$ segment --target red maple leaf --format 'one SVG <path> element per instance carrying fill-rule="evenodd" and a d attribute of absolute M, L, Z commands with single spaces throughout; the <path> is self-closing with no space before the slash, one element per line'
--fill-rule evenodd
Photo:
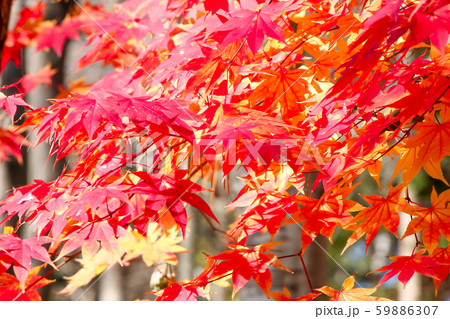
<path fill-rule="evenodd" d="M 387 257 L 394 261 L 388 265 L 382 267 L 377 270 L 373 271 L 374 272 L 388 271 L 379 282 L 377 286 L 378 288 L 380 286 L 391 278 L 398 274 L 398 279 L 403 285 L 405 287 L 407 283 L 411 278 L 415 272 L 417 272 L 432 278 L 437 278 L 436 274 L 433 268 L 439 265 L 434 259 L 429 256 L 424 256 L 425 249 L 421 249 L 416 253 L 410 256 L 399 256 Z"/>
<path fill-rule="evenodd" d="M 22 153 L 21 148 L 23 144 L 26 145 L 26 141 L 22 135 L 14 133 L 11 129 L 5 130 L 0 127 L 0 160 L 6 161 L 10 159 L 9 156 L 10 154 L 16 158 L 22 164 Z"/>
<path fill-rule="evenodd" d="M 219 223 L 217 219 L 206 202 L 199 196 L 192 192 L 204 191 L 204 188 L 189 180 L 179 179 L 173 179 L 167 176 L 162 179 L 144 172 L 133 172 L 133 174 L 143 179 L 133 187 L 133 192 L 136 193 L 150 194 L 145 204 L 150 210 L 152 214 L 156 213 L 166 205 L 167 209 L 181 229 L 184 237 L 187 221 L 187 215 L 183 202 L 184 202 L 196 208 Z"/>
<path fill-rule="evenodd" d="M 46 237 L 22 239 L 14 234 L 0 234 L 0 249 L 3 249 L 8 252 L 9 256 L 14 259 L 13 269 L 23 289 L 25 289 L 25 282 L 32 265 L 32 258 L 42 261 L 55 267 L 49 256 L 48 251 L 41 245 L 51 242 L 51 239 Z"/>
<path fill-rule="evenodd" d="M 9 220 L 16 215 L 21 219 L 27 211 L 33 208 L 35 208 L 39 200 L 43 200 L 47 195 L 51 189 L 50 184 L 46 183 L 41 180 L 35 180 L 33 184 L 27 185 L 17 189 L 13 190 L 6 199 L 4 199 L 0 208 L 0 217 L 7 212 L 7 216 L 0 223 L 4 223 Z"/>
<path fill-rule="evenodd" d="M 1 58 L 0 69 L 2 72 L 10 61 L 14 62 L 14 64 L 19 68 L 21 61 L 21 50 L 31 43 L 29 42 L 36 37 L 39 23 L 43 20 L 43 13 L 46 6 L 44 2 L 36 1 L 31 8 L 25 7 L 20 11 L 18 20 L 14 29 L 8 32 L 6 41 L 5 42 Z"/>
<path fill-rule="evenodd" d="M 219 10 L 221 9 L 228 12 L 229 7 L 228 0 L 205 0 L 204 2 L 205 10 L 211 11 L 211 12 L 215 13 Z"/>
<path fill-rule="evenodd" d="M 24 291 L 23 290 L 23 284 L 19 282 L 17 278 L 12 275 L 8 273 L 2 273 L 0 276 L 0 301 L 9 301 L 13 300 L 22 301 L 43 301 L 37 290 L 38 289 L 55 281 L 56 280 L 41 279 L 41 277 L 37 275 L 42 267 L 41 265 L 30 270 L 27 277 L 26 276 L 25 286 L 30 288 Z M 29 286 L 33 285 L 32 287 Z"/>
<path fill-rule="evenodd" d="M 0 93 L 0 105 L 11 118 L 14 122 L 14 117 L 17 110 L 17 106 L 20 105 L 28 107 L 26 108 L 31 108 L 23 99 L 23 95 L 21 94 L 16 94 L 9 96 L 7 96 L 1 92 Z"/>
<path fill-rule="evenodd" d="M 127 233 L 124 228 L 118 227 L 115 229 L 106 221 L 99 221 L 80 229 L 80 227 L 74 227 L 71 233 L 65 237 L 67 240 L 62 249 L 59 255 L 61 257 L 81 247 L 83 248 L 83 255 L 87 257 L 95 255 L 100 248 L 100 244 L 108 252 L 115 254 L 119 257 L 119 249 L 117 237 L 123 236 Z"/>
<path fill-rule="evenodd" d="M 360 205 L 353 201 L 344 199 L 348 194 L 348 190 L 339 190 L 328 196 L 317 199 L 306 196 L 296 196 L 295 201 L 302 206 L 302 207 L 292 214 L 288 222 L 298 224 L 303 223 L 301 227 L 302 253 L 313 242 L 316 237 L 320 234 L 332 240 L 332 235 L 336 226 L 342 227 L 351 220 L 352 216 L 349 211 L 359 210 Z"/>
<path fill-rule="evenodd" d="M 22 79 L 21 83 L 23 88 L 26 92 L 29 92 L 33 90 L 38 84 L 51 85 L 52 83 L 52 76 L 57 73 L 56 69 L 52 69 L 50 64 L 47 64 L 45 67 L 41 68 L 37 74 L 33 73 L 29 73 L 25 75 Z"/>
<path fill-rule="evenodd" d="M 283 32 L 279 25 L 272 21 L 272 16 L 279 14 L 281 7 L 273 4 L 266 4 L 258 10 L 241 9 L 232 13 L 230 19 L 217 29 L 217 33 L 212 37 L 220 42 L 222 46 L 224 46 L 246 37 L 250 50 L 253 52 L 254 56 L 261 46 L 264 40 L 264 34 L 281 42 L 285 42 Z"/>
<path fill-rule="evenodd" d="M 440 1 L 431 2 L 429 5 L 423 6 L 423 0 L 415 9 L 413 16 L 409 17 L 409 20 L 412 20 L 411 35 L 409 45 L 415 45 L 422 42 L 428 38 L 429 38 L 431 43 L 437 48 L 444 58 L 445 52 L 445 48 L 447 44 L 450 30 L 450 4 Z"/>
<path fill-rule="evenodd" d="M 170 282 L 168 288 L 164 289 L 162 294 L 155 301 L 197 301 L 197 297 L 203 294 L 201 289 L 187 285 L 183 285 L 176 282 Z"/>
<path fill-rule="evenodd" d="M 268 266 L 275 265 L 278 260 L 274 254 L 265 252 L 280 244 L 276 242 L 269 242 L 250 248 L 244 246 L 234 245 L 226 245 L 232 249 L 223 252 L 215 256 L 209 256 L 208 258 L 219 261 L 222 260 L 217 266 L 213 273 L 224 274 L 232 271 L 233 292 L 232 297 L 238 292 L 252 277 L 266 294 L 269 298 L 269 290 L 271 286 L 272 277 Z"/>
<path fill-rule="evenodd" d="M 78 30 L 80 29 L 81 20 L 73 18 L 71 19 L 65 19 L 60 25 L 56 25 L 51 21 L 46 21 L 40 24 L 42 29 L 39 33 L 36 38 L 37 45 L 36 46 L 36 52 L 46 48 L 51 48 L 59 55 L 61 55 L 63 50 L 64 45 L 68 39 L 79 39 L 79 34 Z"/>
<path fill-rule="evenodd" d="M 282 225 L 286 217 L 286 214 L 294 214 L 297 209 L 297 205 L 289 200 L 281 200 L 277 201 L 269 202 L 264 205 L 259 205 L 250 209 L 244 213 L 240 215 L 236 222 L 234 229 L 230 232 L 230 236 L 236 237 L 237 243 L 244 244 L 249 236 L 265 228 L 267 228 L 273 239 L 273 237 Z"/>
<path fill-rule="evenodd" d="M 436 276 L 437 277 L 433 278 L 435 286 L 435 293 L 437 294 L 440 285 L 448 276 L 450 272 L 450 245 L 445 248 L 438 247 L 434 251 L 433 255 L 431 257 L 439 264 L 433 267 L 433 271 L 434 271 Z"/>

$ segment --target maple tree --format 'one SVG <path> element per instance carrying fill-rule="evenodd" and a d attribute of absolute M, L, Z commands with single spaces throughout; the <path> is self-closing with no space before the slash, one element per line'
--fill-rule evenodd
<path fill-rule="evenodd" d="M 27 74 L 15 85 L 17 92 L 8 96 L 0 92 L 0 105 L 13 122 L 18 105 L 26 107 L 23 125 L 0 130 L 0 159 L 8 160 L 8 153 L 19 159 L 23 140 L 18 133 L 28 129 L 37 132 L 36 144 L 48 141 L 58 161 L 75 154 L 74 160 L 55 181 L 39 181 L 13 190 L 0 204 L 0 224 L 6 227 L 0 237 L 0 299 L 5 300 L 40 300 L 36 289 L 50 283 L 46 276 L 76 257 L 82 268 L 70 277 L 63 293 L 71 294 L 117 261 L 126 267 L 132 259 L 142 258 L 148 267 L 160 262 L 177 264 L 177 254 L 185 251 L 179 244 L 189 233 L 189 217 L 185 206 L 193 206 L 214 228 L 225 231 L 225 250 L 216 255 L 204 254 L 207 263 L 201 275 L 181 283 L 169 277 L 166 287 L 156 292 L 157 300 L 192 300 L 208 296 L 210 285 L 227 280 L 233 285 L 233 296 L 252 279 L 268 297 L 277 300 L 311 300 L 322 294 L 334 300 L 384 300 L 371 296 L 379 286 L 396 274 L 404 286 L 415 272 L 433 278 L 437 290 L 449 273 L 450 190 L 430 193 L 431 207 L 425 207 L 411 199 L 407 190 L 422 168 L 429 176 L 448 185 L 440 163 L 449 155 L 450 90 L 450 4 L 443 0 L 398 0 L 386 1 L 354 0 L 167 0 L 125 0 L 109 12 L 88 3 L 75 6 L 62 21 L 44 20 L 45 3 L 37 1 L 31 8 L 24 8 L 14 28 L 7 33 L 2 52 L 1 70 L 11 61 L 20 66 L 20 50 L 32 46 L 37 50 L 51 50 L 60 55 L 65 42 L 87 36 L 86 49 L 76 66 L 84 70 L 97 61 L 114 68 L 96 83 L 74 82 L 60 89 L 61 93 L 48 107 L 29 106 L 23 96 L 38 84 L 50 85 L 55 70 L 48 64 L 38 74 Z M 366 248 L 383 228 L 401 240 L 414 235 L 417 243 L 410 256 L 390 256 L 387 265 L 375 271 L 389 271 L 373 289 L 354 288 L 355 276 L 350 276 L 339 291 L 329 287 L 313 287 L 307 296 L 291 296 L 287 288 L 282 292 L 271 291 L 273 268 L 284 269 L 283 258 L 298 258 L 304 267 L 302 256 L 319 234 L 332 240 L 337 228 L 352 232 L 344 250 L 365 236 Z M 217 171 L 222 171 L 225 188 L 230 182 L 230 172 L 237 167 L 245 171 L 244 186 L 227 207 L 242 210 L 231 225 L 219 225 L 214 212 L 198 193 L 211 191 L 205 182 L 216 185 Z M 288 256 L 280 255 L 273 237 L 289 223 L 301 226 L 302 251 Z M 388 195 L 359 194 L 365 205 L 351 197 L 361 174 L 367 170 L 380 187 L 388 187 Z M 381 185 L 382 160 L 398 155 L 399 159 L 388 185 Z M 248 243 L 249 235 L 269 232 L 272 239 L 254 247 Z M 412 216 L 405 234 L 398 234 L 399 216 Z M 26 223 L 34 235 L 22 239 L 15 233 Z M 312 192 L 323 186 L 323 193 L 317 199 Z M 32 259 L 46 264 L 32 269 Z M 41 266 L 47 273 L 38 276 Z M 401 174 L 401 184 L 393 179 Z"/>

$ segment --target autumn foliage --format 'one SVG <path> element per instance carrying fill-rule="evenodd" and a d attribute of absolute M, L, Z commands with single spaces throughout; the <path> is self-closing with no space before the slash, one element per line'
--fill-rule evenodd
<path fill-rule="evenodd" d="M 14 131 L 28 129 L 37 132 L 36 144 L 48 141 L 58 161 L 70 156 L 71 163 L 55 181 L 45 182 L 40 180 L 12 191 L 0 204 L 0 221 L 5 231 L 0 236 L 0 300 L 41 299 L 35 289 L 52 282 L 32 267 L 32 260 L 43 261 L 46 275 L 75 257 L 83 267 L 69 278 L 63 293 L 71 294 L 117 261 L 125 266 L 133 259 L 142 258 L 148 267 L 158 262 L 177 263 L 176 254 L 185 251 L 179 244 L 189 233 L 189 217 L 185 206 L 193 206 L 213 226 L 226 230 L 224 251 L 216 255 L 204 254 L 208 264 L 200 275 L 185 282 L 169 281 L 167 287 L 157 292 L 158 300 L 195 300 L 200 296 L 207 297 L 210 285 L 227 279 L 232 285 L 232 296 L 253 279 L 270 299 L 283 300 L 312 300 L 322 293 L 334 300 L 383 300 L 370 294 L 395 274 L 404 285 L 416 272 L 434 279 L 436 291 L 449 274 L 450 248 L 450 190 L 431 192 L 429 207 L 411 199 L 408 187 L 422 169 L 431 177 L 448 185 L 440 164 L 450 153 L 450 48 L 450 3 L 443 0 L 403 0 L 381 1 L 360 0 L 312 1 L 294 0 L 126 0 L 109 12 L 89 4 L 74 7 L 61 23 L 43 19 L 43 2 L 22 10 L 16 26 L 8 32 L 1 61 L 2 70 L 10 61 L 20 66 L 20 51 L 28 46 L 61 54 L 65 41 L 86 37 L 85 52 L 76 65 L 81 70 L 98 61 L 114 69 L 96 83 L 61 88 L 61 95 L 50 106 L 28 105 L 23 95 L 40 83 L 50 85 L 54 71 L 49 64 L 37 74 L 28 74 L 16 84 L 19 90 L 13 95 L 0 94 L 0 105 L 13 121 L 18 104 L 27 107 L 21 127 L 0 131 L 0 160 L 11 154 L 19 159 L 22 140 Z M 401 239 L 414 235 L 418 243 L 409 256 L 390 256 L 386 266 L 372 271 L 388 271 L 375 288 L 355 287 L 355 276 L 347 278 L 340 292 L 330 287 L 316 287 L 306 296 L 291 296 L 288 291 L 272 292 L 272 268 L 285 269 L 275 240 L 252 246 L 247 241 L 252 234 L 269 232 L 272 237 L 288 224 L 300 225 L 302 249 L 294 258 L 302 255 L 320 234 L 331 240 L 337 228 L 351 231 L 346 248 L 363 239 L 368 248 L 382 228 Z M 245 172 L 243 187 L 226 209 L 238 212 L 234 223 L 220 226 L 207 201 L 198 194 L 214 191 L 208 185 L 215 185 L 218 171 L 227 190 L 231 170 L 238 168 Z M 356 185 L 355 179 L 367 170 L 380 187 L 389 189 L 387 196 L 360 194 L 364 206 L 350 197 Z M 399 158 L 389 185 L 380 185 L 382 159 L 395 156 Z M 34 236 L 21 239 L 16 233 L 23 224 L 29 224 Z M 405 233 L 398 233 L 400 215 L 412 216 Z M 323 188 L 320 198 L 312 195 L 317 188 Z"/>

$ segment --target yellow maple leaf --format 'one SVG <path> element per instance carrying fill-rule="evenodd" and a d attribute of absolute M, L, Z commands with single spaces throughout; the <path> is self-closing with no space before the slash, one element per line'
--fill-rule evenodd
<path fill-rule="evenodd" d="M 353 288 L 355 283 L 355 275 L 352 275 L 345 280 L 342 286 L 341 292 L 329 287 L 325 286 L 316 290 L 321 292 L 326 295 L 330 297 L 330 301 L 388 301 L 389 299 L 378 297 L 370 296 L 378 289 L 374 288 Z"/>
<path fill-rule="evenodd" d="M 135 240 L 121 243 L 120 246 L 129 244 L 129 246 L 123 259 L 124 263 L 132 259 L 142 256 L 144 263 L 149 267 L 158 262 L 163 261 L 175 265 L 178 263 L 176 253 L 186 252 L 187 250 L 178 244 L 182 241 L 182 236 L 177 236 L 178 232 L 172 231 L 163 232 L 158 223 L 151 222 L 148 227 L 147 236 L 145 237 L 134 231 L 131 232 L 135 238 Z"/>
<path fill-rule="evenodd" d="M 76 273 L 70 277 L 66 277 L 68 284 L 60 293 L 65 294 L 71 294 L 77 289 L 88 284 L 92 279 L 100 274 L 112 265 L 116 263 L 122 263 L 126 264 L 131 260 L 142 256 L 144 263 L 149 267 L 160 262 L 176 265 L 178 261 L 176 253 L 186 252 L 186 249 L 177 244 L 182 241 L 182 236 L 177 236 L 178 232 L 174 228 L 168 231 L 163 231 L 157 222 L 151 222 L 148 227 L 147 236 L 143 236 L 136 231 L 128 229 L 129 236 L 123 236 L 118 239 L 119 243 L 118 251 L 116 253 L 109 251 L 102 247 L 94 255 L 82 254 L 82 258 L 77 260 L 83 267 Z M 124 255 L 122 259 L 116 257 Z"/>

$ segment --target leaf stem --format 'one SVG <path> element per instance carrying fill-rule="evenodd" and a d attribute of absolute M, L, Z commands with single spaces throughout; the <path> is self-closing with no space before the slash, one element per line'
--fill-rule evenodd
<path fill-rule="evenodd" d="M 227 71 L 230 68 L 233 61 L 242 48 L 244 44 L 247 40 L 248 39 L 244 39 L 240 45 L 238 49 L 235 53 L 231 59 L 228 63 Z"/>
<path fill-rule="evenodd" d="M 210 217 L 206 215 L 203 211 L 199 210 L 199 211 L 204 218 L 207 222 L 213 231 L 216 231 L 228 236 L 229 237 L 231 237 L 227 232 L 221 229 L 214 226 L 210 219 Z"/>

